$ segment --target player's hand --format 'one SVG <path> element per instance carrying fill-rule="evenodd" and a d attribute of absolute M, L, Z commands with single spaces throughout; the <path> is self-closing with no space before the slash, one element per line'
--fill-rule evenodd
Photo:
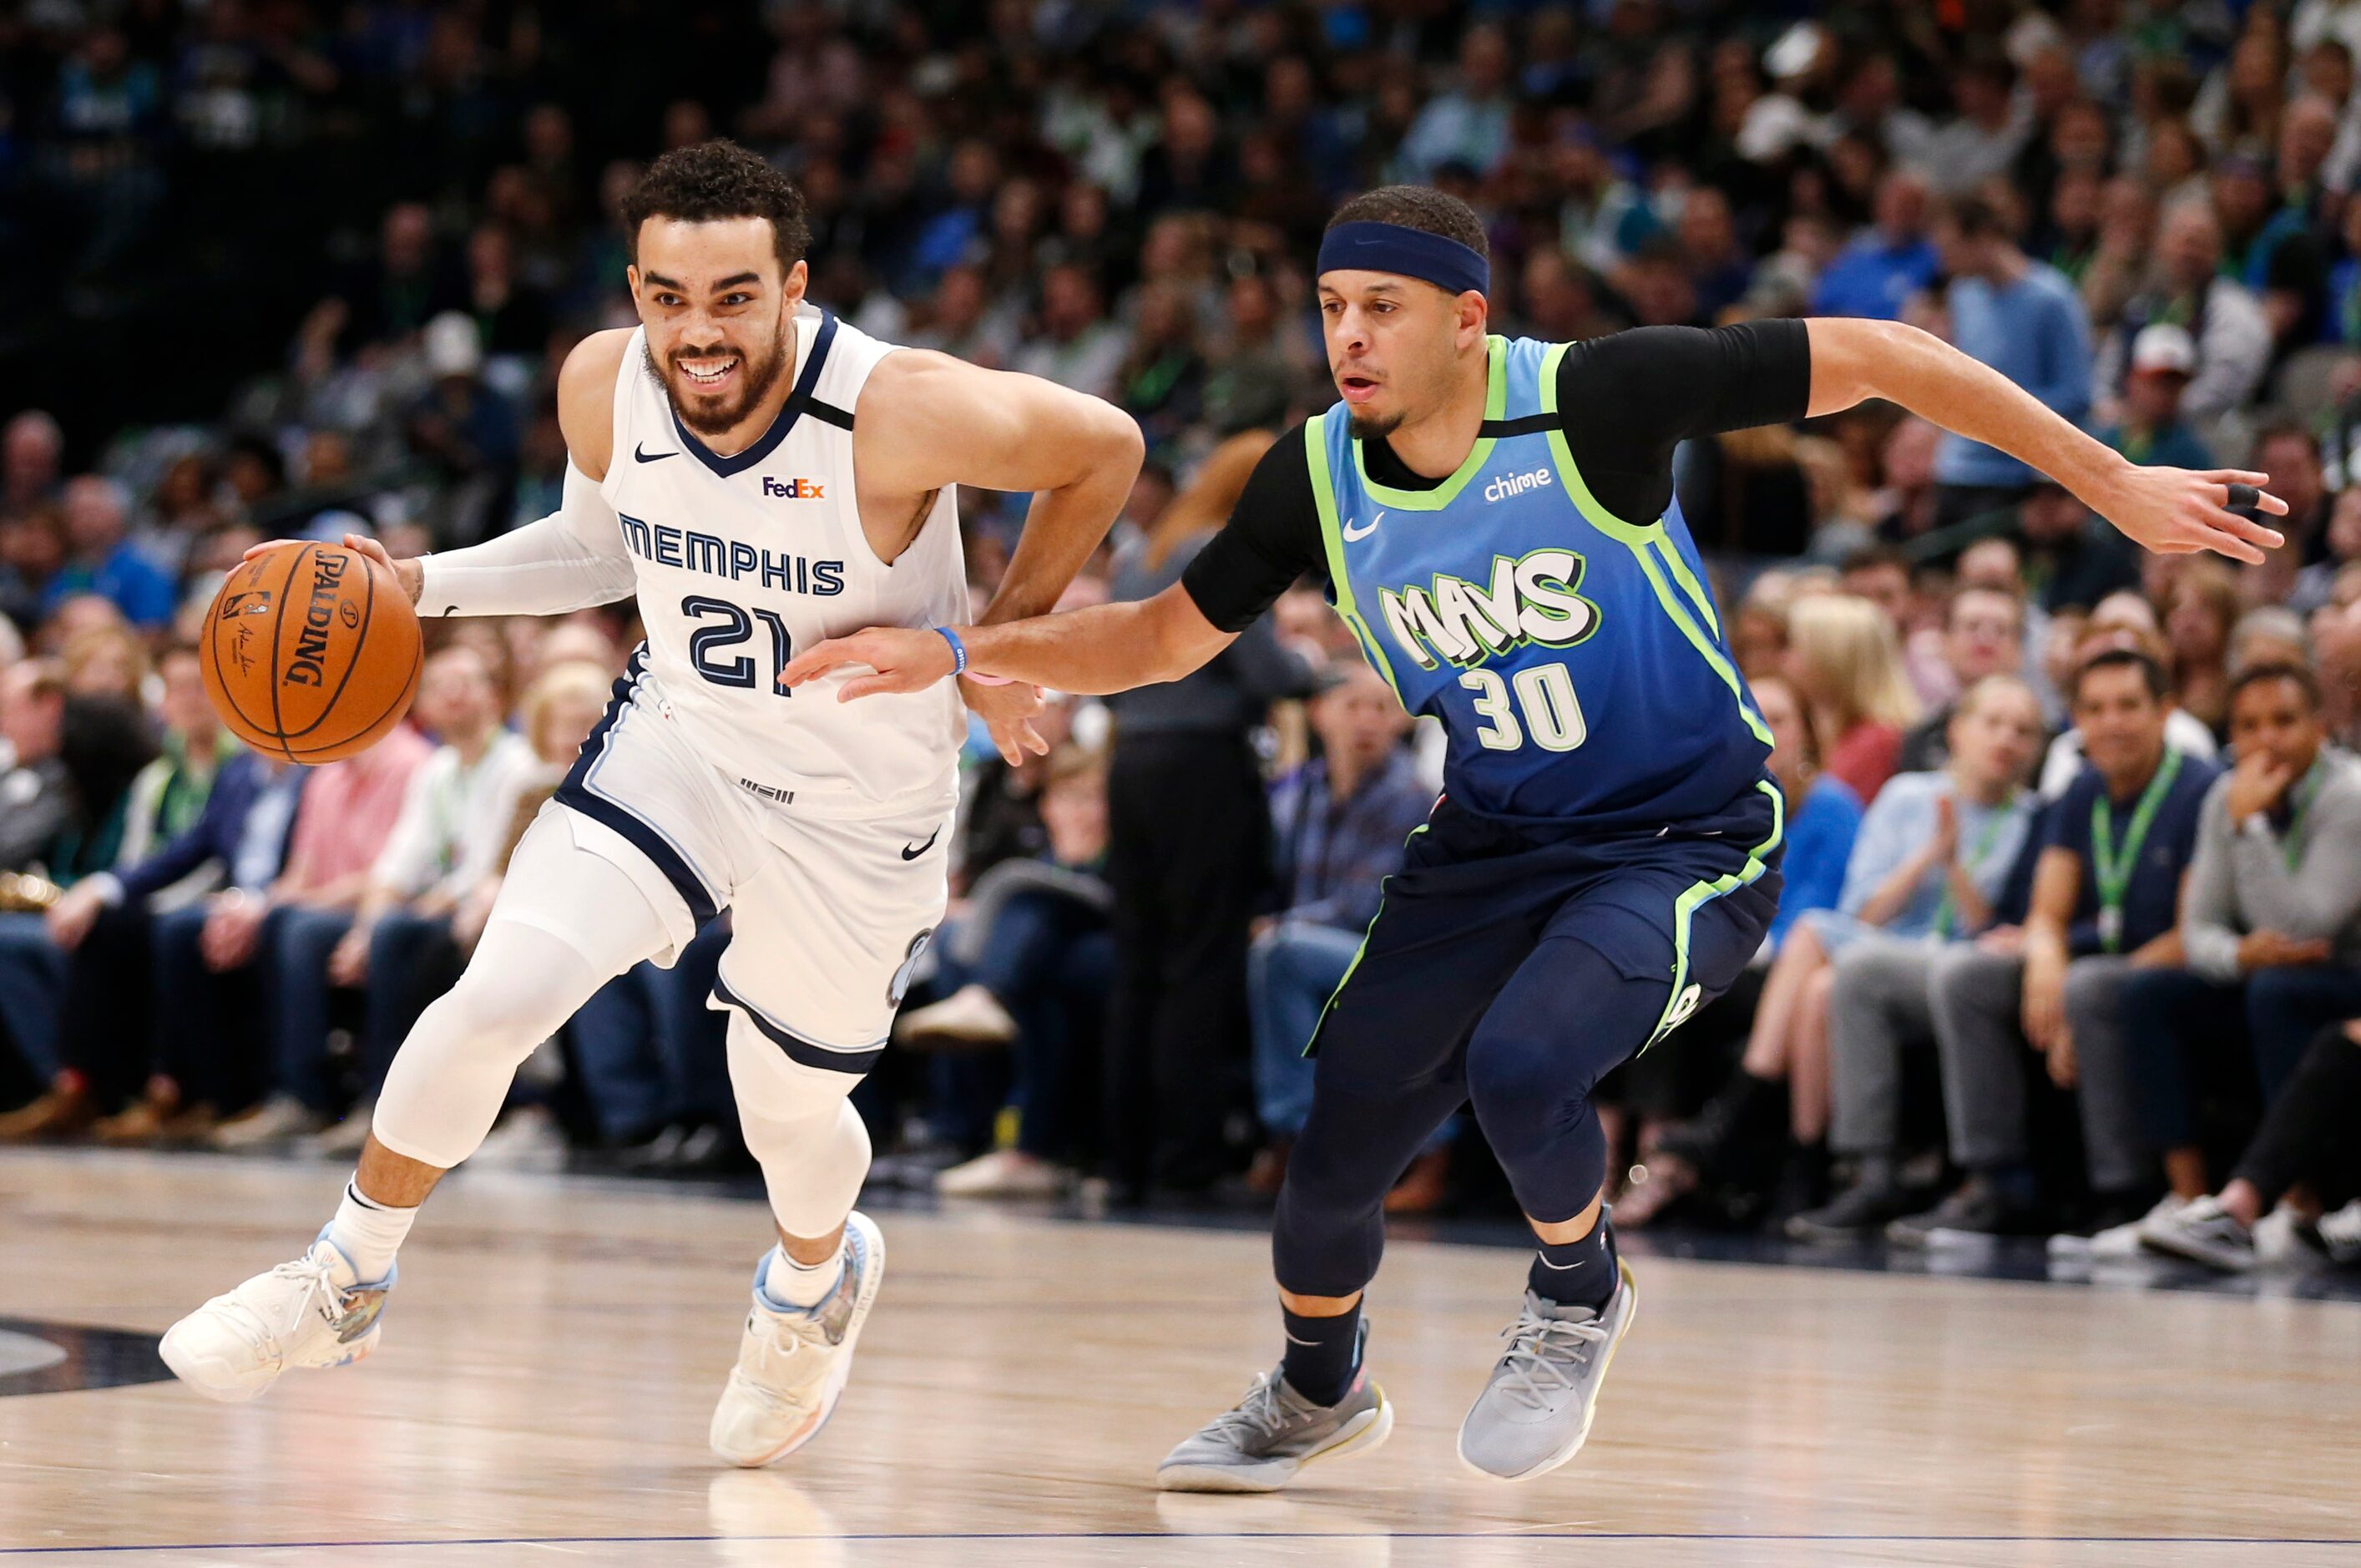
<path fill-rule="evenodd" d="M 381 543 L 367 535 L 346 533 L 343 544 L 390 570 L 413 607 L 417 604 L 423 588 L 423 567 L 419 556 L 397 560 L 391 558 Z M 254 545 L 245 552 L 242 559 L 249 561 L 260 554 L 287 544 L 307 543 L 303 541 L 274 540 Z"/>
<path fill-rule="evenodd" d="M 2284 538 L 2279 531 L 2229 510 L 2232 486 L 2253 488 L 2257 492 L 2248 508 L 2273 517 L 2287 515 L 2286 501 L 2259 488 L 2269 481 L 2265 473 L 2230 470 L 2194 471 L 2164 466 L 2146 467 L 2125 465 L 2114 474 L 2094 503 L 2096 510 L 2127 537 L 2158 554 L 2213 553 L 2251 564 L 2262 563 L 2265 550 L 2279 547 Z"/>
<path fill-rule="evenodd" d="M 844 637 L 825 640 L 795 657 L 780 672 L 777 684 L 781 690 L 792 690 L 822 674 L 847 665 L 866 665 L 875 673 L 847 681 L 837 693 L 840 702 L 878 694 L 919 691 L 953 673 L 955 662 L 949 641 L 932 629 L 873 628 Z"/>
<path fill-rule="evenodd" d="M 958 684 L 966 706 L 983 719 L 1003 759 L 1012 767 L 1022 765 L 1026 754 L 1046 755 L 1050 747 L 1030 721 L 1045 706 L 1040 689 L 1024 682 L 988 685 L 962 677 Z"/>

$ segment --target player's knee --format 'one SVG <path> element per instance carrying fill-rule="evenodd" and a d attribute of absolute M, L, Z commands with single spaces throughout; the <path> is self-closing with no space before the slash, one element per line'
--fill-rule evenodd
<path fill-rule="evenodd" d="M 861 1080 L 861 1074 L 799 1063 L 754 1028 L 742 1015 L 732 1013 L 728 1030 L 728 1061 L 734 1095 L 752 1143 L 757 1124 L 791 1125 L 835 1116 Z"/>

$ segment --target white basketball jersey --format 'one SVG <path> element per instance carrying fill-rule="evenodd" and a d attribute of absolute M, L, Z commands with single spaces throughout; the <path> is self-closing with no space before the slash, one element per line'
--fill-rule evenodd
<path fill-rule="evenodd" d="M 600 491 L 618 512 L 624 542 L 634 560 L 649 670 L 686 738 L 718 767 L 756 794 L 826 809 L 890 809 L 953 794 L 965 719 L 954 682 L 841 704 L 836 691 L 852 674 L 840 670 L 786 694 L 774 678 L 790 656 L 821 640 L 873 626 L 920 627 L 964 622 L 968 599 L 953 491 L 939 493 L 914 541 L 890 566 L 873 554 L 860 522 L 851 431 L 861 389 L 888 345 L 806 302 L 796 312 L 793 392 L 769 430 L 741 454 L 719 457 L 680 422 L 646 356 L 644 330 L 634 333 L 617 378 L 612 455 Z"/>

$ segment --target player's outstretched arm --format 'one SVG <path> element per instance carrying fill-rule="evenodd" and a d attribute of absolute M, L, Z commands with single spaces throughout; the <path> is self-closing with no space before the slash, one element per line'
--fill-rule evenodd
<path fill-rule="evenodd" d="M 840 701 L 882 693 L 915 691 L 953 674 L 959 665 L 952 637 L 966 650 L 967 672 L 1086 695 L 1102 695 L 1181 677 L 1210 661 L 1235 638 L 1209 622 L 1183 586 L 1177 583 L 1147 600 L 1104 605 L 989 626 L 951 628 L 951 638 L 928 629 L 877 628 L 815 644 L 785 666 L 779 683 L 788 689 L 843 665 L 867 665 L 876 673 L 849 681 L 839 691 Z"/>
<path fill-rule="evenodd" d="M 1874 397 L 1892 400 L 1947 430 L 2004 451 L 2059 482 L 2128 537 L 2159 554 L 2213 552 L 2255 564 L 2283 541 L 2278 531 L 2230 510 L 2233 486 L 2256 488 L 2252 508 L 2277 517 L 2287 513 L 2285 501 L 2259 490 L 2268 476 L 2252 472 L 2137 466 L 2080 430 L 1999 373 L 1921 330 L 1900 323 L 1816 317 L 1807 323 L 1811 367 L 1809 414 L 1817 418 Z"/>

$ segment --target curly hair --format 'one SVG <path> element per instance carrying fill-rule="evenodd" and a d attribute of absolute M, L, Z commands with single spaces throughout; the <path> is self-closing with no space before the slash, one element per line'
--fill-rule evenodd
<path fill-rule="evenodd" d="M 784 273 L 804 258 L 810 239 L 804 198 L 794 183 L 759 155 L 726 138 L 716 138 L 664 153 L 650 165 L 623 203 L 622 212 L 631 258 L 636 264 L 638 236 L 642 224 L 653 217 L 698 223 L 749 217 L 768 220 L 774 230 L 774 250 Z"/>
<path fill-rule="evenodd" d="M 1400 184 L 1378 187 L 1345 202 L 1329 221 L 1328 229 L 1345 223 L 1372 222 L 1389 224 L 1446 237 L 1488 258 L 1488 240 L 1482 222 L 1473 209 L 1463 201 L 1430 187 Z"/>

